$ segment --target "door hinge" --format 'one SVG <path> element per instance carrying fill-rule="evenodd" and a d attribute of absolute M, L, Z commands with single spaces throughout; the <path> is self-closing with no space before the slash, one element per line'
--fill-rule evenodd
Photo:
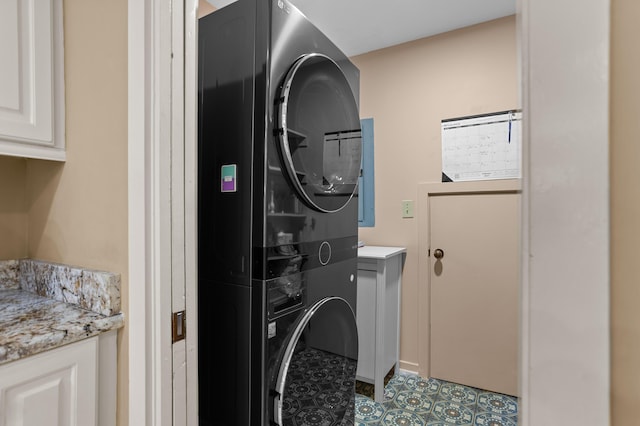
<path fill-rule="evenodd" d="M 174 343 L 184 339 L 186 335 L 186 316 L 185 311 L 180 311 L 178 312 L 174 312 L 172 316 L 172 343 Z"/>

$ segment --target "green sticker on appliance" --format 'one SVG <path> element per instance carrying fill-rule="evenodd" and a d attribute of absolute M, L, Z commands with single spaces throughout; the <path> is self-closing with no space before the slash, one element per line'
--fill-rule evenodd
<path fill-rule="evenodd" d="M 237 188 L 237 164 L 231 164 L 229 165 L 223 165 L 221 168 L 221 192 L 236 192 Z"/>

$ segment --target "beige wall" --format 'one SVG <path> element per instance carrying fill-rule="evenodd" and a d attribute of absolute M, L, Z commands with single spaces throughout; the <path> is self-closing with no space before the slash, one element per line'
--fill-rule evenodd
<path fill-rule="evenodd" d="M 640 58 L 637 54 L 638 24 L 640 20 L 640 3 L 635 0 L 612 0 L 611 69 L 610 139 L 611 187 L 611 334 L 612 426 L 630 426 L 638 424 L 638 407 L 640 403 L 640 381 L 638 377 L 640 357 L 640 311 L 637 306 L 640 301 L 640 273 L 638 269 L 638 261 L 640 254 L 640 189 L 638 174 L 638 164 L 640 160 Z"/>
<path fill-rule="evenodd" d="M 27 256 L 27 240 L 28 236 L 27 223 L 26 180 L 26 159 L 0 156 L 0 260 L 23 258 Z"/>
<path fill-rule="evenodd" d="M 67 161 L 63 163 L 30 160 L 27 164 L 27 185 L 29 209 L 29 256 L 50 260 L 54 260 L 122 273 L 127 269 L 127 13 L 127 1 L 66 0 L 64 4 L 65 34 L 65 68 Z"/>
<path fill-rule="evenodd" d="M 425 213 L 417 211 L 418 182 L 438 182 L 441 178 L 441 119 L 512 109 L 518 107 L 516 24 L 515 17 L 511 16 L 486 23 L 351 58 L 361 71 L 361 118 L 374 118 L 375 170 L 375 228 L 360 228 L 360 239 L 369 245 L 404 246 L 408 249 L 403 275 L 400 357 L 402 368 L 418 371 L 418 224 L 420 215 Z M 415 200 L 415 218 L 401 219 L 401 200 Z"/>
<path fill-rule="evenodd" d="M 121 293 L 126 324 L 128 286 L 127 179 L 127 0 L 102 1 L 94 0 L 64 0 L 64 13 L 67 161 L 63 163 L 4 157 L 0 156 L 0 259 L 28 257 L 120 273 L 122 277 Z M 126 326 L 118 338 L 118 425 L 126 425 L 128 412 L 128 368 Z"/>
<path fill-rule="evenodd" d="M 209 14 L 216 10 L 217 9 L 205 0 L 199 0 L 198 5 L 198 13 L 197 17 L 200 18 Z"/>

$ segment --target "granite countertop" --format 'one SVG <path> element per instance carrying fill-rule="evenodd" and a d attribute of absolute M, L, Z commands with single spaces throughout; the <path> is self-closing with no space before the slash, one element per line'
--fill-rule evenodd
<path fill-rule="evenodd" d="M 0 365 L 109 331 L 120 328 L 124 325 L 124 317 L 120 310 L 120 279 L 119 275 L 101 271 L 96 271 L 27 259 L 15 261 L 0 261 Z"/>

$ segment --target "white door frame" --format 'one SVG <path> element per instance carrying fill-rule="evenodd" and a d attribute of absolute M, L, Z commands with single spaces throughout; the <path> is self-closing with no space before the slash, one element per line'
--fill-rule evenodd
<path fill-rule="evenodd" d="M 608 107 L 609 0 L 580 1 L 518 0 L 519 33 L 521 50 L 524 159 L 523 198 L 523 272 L 521 325 L 522 347 L 521 366 L 522 426 L 565 423 L 600 426 L 609 422 L 609 324 Z M 170 0 L 129 0 L 129 63 L 129 190 L 129 308 L 127 317 L 129 376 L 129 425 L 185 424 L 179 419 L 172 419 L 164 402 L 171 398 L 171 342 L 166 340 L 171 309 L 171 272 L 163 262 L 172 254 L 171 235 L 163 227 L 162 208 L 172 195 L 166 187 L 166 134 L 161 131 L 167 122 L 167 88 L 162 81 L 166 76 L 166 47 L 161 29 L 171 26 Z M 195 0 L 185 0 L 185 81 L 187 89 L 184 108 L 185 164 L 195 165 L 195 102 L 187 97 L 195 86 L 196 53 L 197 23 Z M 195 318 L 195 198 L 195 166 L 185 174 L 185 304 Z M 186 346 L 186 413 L 194 413 L 197 408 L 197 389 L 195 328 L 191 321 Z M 558 214 L 550 221 L 550 209 Z M 188 425 L 198 424 L 191 416 Z"/>
<path fill-rule="evenodd" d="M 128 64 L 129 98 L 128 102 L 129 138 L 128 163 L 129 247 L 128 313 L 127 317 L 129 376 L 128 421 L 130 425 L 197 425 L 197 346 L 196 277 L 196 104 L 197 0 L 128 0 Z M 184 340 L 172 344 L 171 313 L 182 310 L 187 311 L 187 332 Z"/>
<path fill-rule="evenodd" d="M 596 0 L 585 2 L 578 0 L 520 0 L 518 18 L 522 80 L 523 136 L 523 223 L 521 313 L 521 406 L 520 425 L 527 426 L 566 424 L 592 426 L 608 425 L 610 409 L 609 320 L 609 165 L 608 147 L 609 127 L 609 52 L 610 0 Z"/>
<path fill-rule="evenodd" d="M 198 363 L 197 348 L 198 344 L 197 299 L 197 177 L 198 173 L 197 148 L 198 141 L 197 134 L 198 117 L 197 112 L 198 85 L 197 80 L 198 24 L 198 0 L 183 0 L 185 5 L 184 24 L 184 110 L 184 157 L 185 165 L 184 198 L 185 236 L 184 240 L 185 270 L 185 308 L 189 315 L 187 320 L 188 328 L 185 345 L 186 382 L 185 423 L 177 422 L 173 425 L 199 426 L 198 411 Z"/>
<path fill-rule="evenodd" d="M 129 309 L 127 318 L 129 374 L 129 425 L 154 425 L 169 424 L 171 404 L 166 404 L 167 398 L 163 388 L 170 365 L 170 316 L 162 313 L 170 311 L 166 288 L 171 277 L 170 254 L 164 242 L 170 235 L 170 228 L 167 224 L 166 206 L 170 204 L 170 194 L 165 189 L 167 174 L 160 173 L 166 162 L 170 137 L 167 111 L 170 107 L 171 94 L 167 85 L 166 67 L 168 58 L 162 55 L 167 45 L 167 35 L 159 31 L 168 18 L 164 13 L 171 8 L 161 7 L 171 3 L 167 0 L 128 0 L 128 35 L 129 101 L 128 105 L 129 137 L 128 170 L 129 196 Z"/>

